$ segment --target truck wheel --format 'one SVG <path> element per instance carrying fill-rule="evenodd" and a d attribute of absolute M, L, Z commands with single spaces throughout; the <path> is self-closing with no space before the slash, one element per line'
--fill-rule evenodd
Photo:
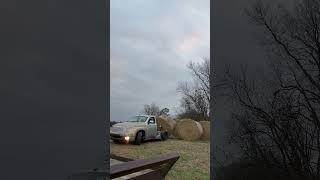
<path fill-rule="evenodd" d="M 166 132 L 161 132 L 161 139 L 164 141 L 168 139 L 168 133 Z"/>
<path fill-rule="evenodd" d="M 143 133 L 142 132 L 138 132 L 137 136 L 136 134 L 135 144 L 140 145 L 142 143 L 143 139 Z"/>

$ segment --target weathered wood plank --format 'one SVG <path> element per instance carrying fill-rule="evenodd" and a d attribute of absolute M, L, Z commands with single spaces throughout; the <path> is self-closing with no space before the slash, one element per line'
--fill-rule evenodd
<path fill-rule="evenodd" d="M 151 158 L 138 160 L 126 162 L 127 163 L 117 164 L 110 167 L 110 178 L 115 178 L 123 176 L 147 169 L 159 169 L 160 166 L 165 164 L 170 167 L 179 159 L 179 154 L 177 153 L 170 153 L 172 154 L 168 154 L 156 156 Z M 169 169 L 168 168 L 164 171 L 162 171 L 162 176 L 166 175 Z"/>
<path fill-rule="evenodd" d="M 71 179 L 85 178 L 83 177 L 92 178 L 103 178 L 101 179 L 107 178 L 110 174 L 110 179 L 119 180 L 129 179 L 136 180 L 150 179 L 157 180 L 163 180 L 166 175 L 170 169 L 179 158 L 179 153 L 172 153 L 170 154 L 161 155 L 146 159 L 136 160 L 132 160 L 127 158 L 119 157 L 114 157 L 117 159 L 110 159 L 110 173 L 105 169 L 100 169 L 98 168 L 93 170 L 85 171 L 81 171 L 73 175 Z"/>

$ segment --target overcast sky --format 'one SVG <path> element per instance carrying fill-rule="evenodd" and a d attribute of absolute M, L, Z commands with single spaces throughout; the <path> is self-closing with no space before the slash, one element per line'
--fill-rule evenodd
<path fill-rule="evenodd" d="M 199 61 L 203 57 L 210 57 L 210 13 L 209 0 L 194 1 L 194 0 L 177 1 L 149 0 L 123 0 L 121 1 L 111 0 L 110 33 L 110 54 L 111 74 L 110 78 L 111 84 L 110 104 L 111 120 L 115 121 L 124 120 L 130 116 L 140 113 L 144 104 L 149 104 L 153 102 L 162 107 L 168 107 L 172 115 L 180 102 L 180 97 L 176 90 L 177 85 L 179 81 L 191 80 L 190 71 L 185 67 L 191 60 L 195 62 Z"/>

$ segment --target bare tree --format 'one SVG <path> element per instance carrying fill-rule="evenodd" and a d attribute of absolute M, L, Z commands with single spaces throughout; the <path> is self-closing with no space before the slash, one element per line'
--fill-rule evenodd
<path fill-rule="evenodd" d="M 198 63 L 190 62 L 187 67 L 191 72 L 192 76 L 194 77 L 193 81 L 189 82 L 181 82 L 178 86 L 177 91 L 183 95 L 181 102 L 181 106 L 184 112 L 180 113 L 180 118 L 191 118 L 197 120 L 209 120 L 209 113 L 210 91 L 210 83 L 209 79 L 210 73 L 210 60 L 204 57 L 202 63 Z"/>
<path fill-rule="evenodd" d="M 170 117 L 170 113 L 169 115 L 170 110 L 168 108 L 164 108 L 159 112 L 159 116 L 166 117 L 164 118 Z"/>
<path fill-rule="evenodd" d="M 148 104 L 144 105 L 144 107 L 142 113 L 149 115 L 161 116 L 168 117 L 170 116 L 169 111 L 169 109 L 167 108 L 159 109 L 161 108 L 154 103 L 149 104 L 151 105 Z"/>
<path fill-rule="evenodd" d="M 158 107 L 155 103 L 153 103 L 149 105 L 149 104 L 144 105 L 143 113 L 149 115 L 158 115 L 160 111 L 159 105 Z"/>
<path fill-rule="evenodd" d="M 202 94 L 205 99 L 205 101 L 209 102 L 210 100 L 210 59 L 204 57 L 202 63 L 199 63 L 197 64 L 193 62 L 190 62 L 187 67 L 191 72 L 195 80 L 196 86 L 196 90 L 197 88 L 199 92 L 200 90 Z"/>
<path fill-rule="evenodd" d="M 258 1 L 249 9 L 246 12 L 249 18 L 263 34 L 262 42 L 270 57 L 272 63 L 273 73 L 270 77 L 276 77 L 258 84 L 248 78 L 248 74 L 243 69 L 238 77 L 230 75 L 230 82 L 233 96 L 240 108 L 239 112 L 234 113 L 233 117 L 238 123 L 238 128 L 233 135 L 233 140 L 238 143 L 243 151 L 246 158 L 266 167 L 276 167 L 282 170 L 285 175 L 291 179 L 320 179 L 320 96 L 320 0 L 305 0 L 303 1 L 296 1 L 292 10 L 277 6 L 265 5 L 262 1 Z"/>

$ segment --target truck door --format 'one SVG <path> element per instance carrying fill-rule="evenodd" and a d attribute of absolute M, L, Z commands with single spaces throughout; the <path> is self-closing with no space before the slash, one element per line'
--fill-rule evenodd
<path fill-rule="evenodd" d="M 147 134 L 148 138 L 152 138 L 156 137 L 157 133 L 157 126 L 155 120 L 155 118 L 154 117 L 150 117 L 147 123 Z"/>

